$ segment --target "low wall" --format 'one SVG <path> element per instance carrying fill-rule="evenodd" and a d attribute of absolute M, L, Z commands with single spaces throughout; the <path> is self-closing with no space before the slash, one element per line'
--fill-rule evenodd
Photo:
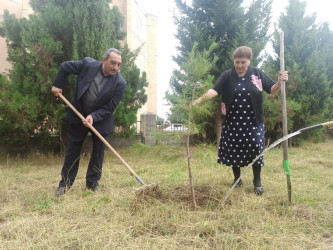
<path fill-rule="evenodd" d="M 57 153 L 64 152 L 67 145 L 67 141 L 60 140 L 60 136 L 56 136 L 52 137 L 49 137 L 46 141 L 42 142 L 41 139 L 36 138 L 31 141 L 28 145 L 0 145 L 0 153 L 5 154 L 22 155 L 35 152 L 44 153 Z M 113 148 L 127 147 L 141 141 L 141 135 L 139 134 L 129 138 L 119 136 L 110 136 L 108 141 Z M 91 136 L 89 133 L 83 144 L 82 149 L 83 152 L 90 152 L 92 148 L 92 143 Z"/>
<path fill-rule="evenodd" d="M 159 145 L 180 145 L 185 146 L 186 144 L 186 136 L 176 132 L 171 132 L 165 133 L 166 132 L 159 134 L 156 137 L 156 144 Z M 190 138 L 190 144 L 200 143 L 200 139 L 198 136 L 198 135 L 191 135 Z"/>
<path fill-rule="evenodd" d="M 47 153 L 51 152 L 55 153 L 60 151 L 60 141 L 58 136 L 53 136 L 48 138 L 48 139 L 43 141 L 39 138 L 32 138 L 29 144 L 18 145 L 14 144 L 0 144 L 0 153 L 3 154 L 10 154 L 19 155 L 17 154 L 23 155 L 28 154 L 34 152 Z"/>

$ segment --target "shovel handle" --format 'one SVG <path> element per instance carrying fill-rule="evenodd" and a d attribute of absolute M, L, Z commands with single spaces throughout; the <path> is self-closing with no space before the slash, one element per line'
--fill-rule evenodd
<path fill-rule="evenodd" d="M 143 185 L 145 185 L 145 184 L 142 180 L 135 172 L 127 163 L 117 152 L 104 138 L 90 123 L 86 123 L 91 130 L 106 146 L 107 147 L 111 150 L 124 165 L 137 180 Z M 59 97 L 78 115 L 81 120 L 85 120 L 85 116 L 84 118 L 81 113 L 66 99 L 60 92 L 58 95 L 58 97 Z"/>

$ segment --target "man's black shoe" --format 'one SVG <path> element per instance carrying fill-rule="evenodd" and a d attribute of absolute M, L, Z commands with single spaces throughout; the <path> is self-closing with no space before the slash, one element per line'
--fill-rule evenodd
<path fill-rule="evenodd" d="M 94 183 L 89 185 L 87 184 L 86 188 L 87 186 L 87 190 L 88 189 L 92 191 L 100 190 L 99 189 L 99 183 L 97 182 Z"/>
<path fill-rule="evenodd" d="M 66 190 L 66 187 L 63 187 L 62 186 L 58 187 L 58 189 L 56 191 L 56 197 L 59 197 L 65 194 Z"/>

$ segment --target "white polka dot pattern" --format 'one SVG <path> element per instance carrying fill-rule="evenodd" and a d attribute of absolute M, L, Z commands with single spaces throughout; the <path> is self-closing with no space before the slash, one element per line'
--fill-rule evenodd
<path fill-rule="evenodd" d="M 217 162 L 232 167 L 242 167 L 246 166 L 252 162 L 254 158 L 262 152 L 264 148 L 264 124 L 259 124 L 257 127 L 255 120 L 255 116 L 251 104 L 250 94 L 244 78 L 239 78 L 235 93 L 235 98 L 230 109 L 229 109 L 222 127 L 222 131 Z M 262 156 L 254 165 L 264 166 L 263 157 Z"/>

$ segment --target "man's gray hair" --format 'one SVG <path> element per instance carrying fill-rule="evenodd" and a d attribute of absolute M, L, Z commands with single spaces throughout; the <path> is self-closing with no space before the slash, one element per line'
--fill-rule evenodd
<path fill-rule="evenodd" d="M 121 56 L 121 52 L 115 48 L 112 48 L 108 49 L 105 53 L 103 57 L 107 59 L 108 59 L 111 52 L 115 52 L 117 54 Z"/>

